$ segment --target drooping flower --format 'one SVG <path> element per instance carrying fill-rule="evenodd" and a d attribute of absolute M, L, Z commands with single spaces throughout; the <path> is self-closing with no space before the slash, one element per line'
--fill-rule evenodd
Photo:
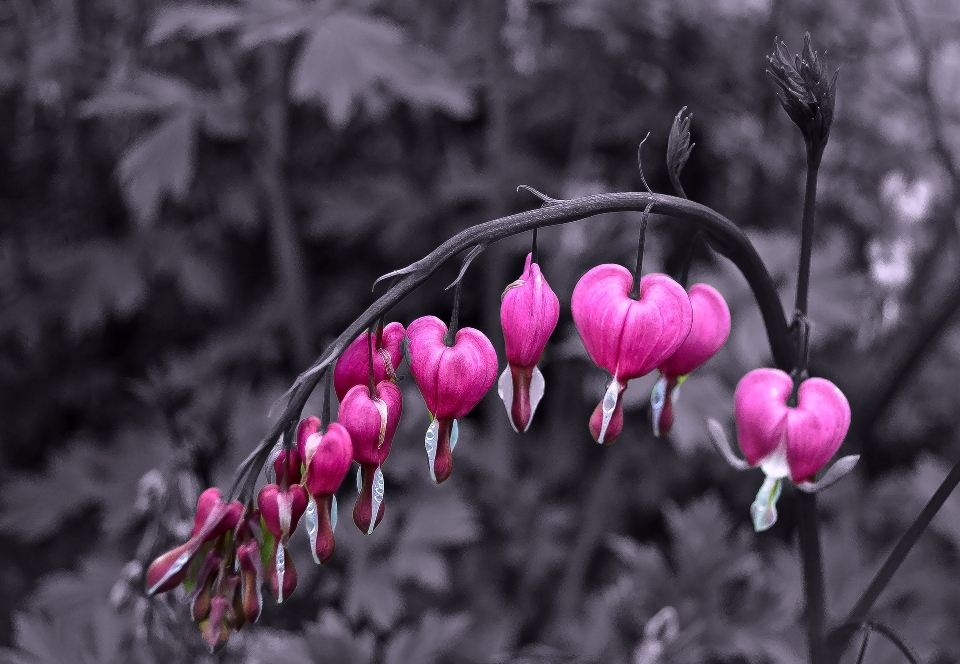
<path fill-rule="evenodd" d="M 544 378 L 537 366 L 549 338 L 556 326 L 559 318 L 559 300 L 543 276 L 537 263 L 532 262 L 532 254 L 528 254 L 521 277 L 507 286 L 503 293 L 500 314 L 508 366 L 499 377 L 498 392 L 506 407 L 511 426 L 518 432 L 526 432 L 544 390 Z"/>
<path fill-rule="evenodd" d="M 400 390 L 392 381 L 384 380 L 377 384 L 372 394 L 368 385 L 356 385 L 348 391 L 341 403 L 338 419 L 349 435 L 353 449 L 353 458 L 360 466 L 360 492 L 353 513 L 355 523 L 361 531 L 371 534 L 384 515 L 384 481 L 381 467 L 388 455 L 402 412 L 402 395 Z"/>
<path fill-rule="evenodd" d="M 289 556 L 287 545 L 290 536 L 296 528 L 307 507 L 307 493 L 303 486 L 298 484 L 288 486 L 268 484 L 261 488 L 257 500 L 263 526 L 272 536 L 270 559 L 267 576 L 271 586 L 271 591 L 278 602 L 282 602 L 294 592 L 297 582 L 297 575 L 293 560 Z"/>
<path fill-rule="evenodd" d="M 354 385 L 368 385 L 370 372 L 370 347 L 372 347 L 374 381 L 378 383 L 384 380 L 396 380 L 395 372 L 402 359 L 401 344 L 405 334 L 404 326 L 398 322 L 392 322 L 374 333 L 364 332 L 348 346 L 337 361 L 334 371 L 334 387 L 338 400 L 342 402 L 346 394 Z"/>
<path fill-rule="evenodd" d="M 673 422 L 673 410 L 681 386 L 691 372 L 711 358 L 722 346 L 729 335 L 731 324 L 730 312 L 721 294 L 708 284 L 696 284 L 689 289 L 689 298 L 693 314 L 691 330 L 678 349 L 659 366 L 660 377 L 654 386 L 651 398 L 654 434 L 660 436 L 669 433 Z"/>
<path fill-rule="evenodd" d="M 641 277 L 638 300 L 631 299 L 630 294 L 634 276 L 621 265 L 605 264 L 593 268 L 580 279 L 573 292 L 571 307 L 574 321 L 588 354 L 595 363 L 614 376 L 602 400 L 590 418 L 590 432 L 599 443 L 612 443 L 622 430 L 622 394 L 629 380 L 647 374 L 675 353 L 690 331 L 693 316 L 690 301 L 684 289 L 666 274 L 652 274 Z"/>
<path fill-rule="evenodd" d="M 199 496 L 193 528 L 187 542 L 161 555 L 153 561 L 147 571 L 146 580 L 147 594 L 152 595 L 168 591 L 179 585 L 187 576 L 191 560 L 206 542 L 211 542 L 236 526 L 244 507 L 238 501 L 224 502 L 218 489 L 210 487 Z"/>
<path fill-rule="evenodd" d="M 314 560 L 323 565 L 333 556 L 335 544 L 334 533 L 337 521 L 337 506 L 335 493 L 349 470 L 354 455 L 352 439 L 346 428 L 338 423 L 331 423 L 324 432 L 316 431 L 307 438 L 305 445 L 307 467 L 305 484 L 310 497 L 306 515 L 307 528 Z"/>
<path fill-rule="evenodd" d="M 430 475 L 438 485 L 452 473 L 452 453 L 457 441 L 458 433 L 456 419 L 464 416 L 472 410 L 492 386 L 497 377 L 497 357 L 491 342 L 482 332 L 473 328 L 462 328 L 457 331 L 452 346 L 447 346 L 444 340 L 447 333 L 447 325 L 434 316 L 426 316 L 413 321 L 407 328 L 410 370 L 432 417 L 425 439 Z"/>
<path fill-rule="evenodd" d="M 851 413 L 847 399 L 833 383 L 823 378 L 808 378 L 798 386 L 796 406 L 787 405 L 793 389 L 793 380 L 788 374 L 778 369 L 762 368 L 750 372 L 740 380 L 735 392 L 735 413 L 738 441 L 748 464 L 760 467 L 767 476 L 751 508 L 755 529 L 759 531 L 770 527 L 776 520 L 775 503 L 780 493 L 782 479 L 787 477 L 800 486 L 809 483 L 819 470 L 836 454 L 849 428 Z"/>

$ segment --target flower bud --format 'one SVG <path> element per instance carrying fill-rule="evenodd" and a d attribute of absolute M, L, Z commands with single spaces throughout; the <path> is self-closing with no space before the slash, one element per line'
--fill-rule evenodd
<path fill-rule="evenodd" d="M 630 379 L 645 375 L 662 363 L 676 351 L 690 332 L 693 314 L 689 298 L 681 286 L 667 275 L 652 274 L 641 277 L 639 297 L 636 301 L 630 297 L 634 276 L 621 265 L 605 264 L 593 268 L 580 279 L 573 292 L 571 307 L 574 321 L 588 354 L 597 365 L 612 374 L 613 378 L 601 403 L 590 420 L 599 419 L 599 427 L 591 426 L 591 432 L 599 442 L 610 443 L 615 439 L 622 422 L 622 393 Z"/>
<path fill-rule="evenodd" d="M 306 487 L 310 495 L 310 501 L 306 513 L 307 529 L 314 558 L 317 563 L 324 564 L 332 557 L 334 550 L 334 532 L 337 516 L 337 510 L 335 493 L 349 470 L 353 457 L 353 445 L 348 431 L 340 423 L 331 423 L 324 434 L 315 433 L 310 436 L 306 445 L 311 455 L 307 468 Z"/>
<path fill-rule="evenodd" d="M 492 344 L 481 331 L 469 327 L 458 330 L 452 346 L 447 346 L 444 339 L 447 333 L 447 326 L 436 317 L 426 316 L 413 321 L 408 328 L 410 370 L 433 419 L 425 439 L 430 473 L 436 483 L 442 483 L 452 473 L 452 452 L 456 442 L 456 419 L 464 416 L 476 406 L 497 379 L 497 357 Z"/>
<path fill-rule="evenodd" d="M 305 465 L 309 463 L 310 452 L 307 448 L 307 442 L 311 435 L 318 432 L 321 426 L 321 420 L 314 416 L 310 416 L 301 420 L 298 425 L 297 434 L 297 449 L 301 458 Z"/>
<path fill-rule="evenodd" d="M 404 327 L 398 322 L 392 322 L 377 333 L 364 332 L 346 348 L 336 363 L 334 370 L 334 387 L 338 400 L 342 402 L 347 392 L 356 385 L 365 385 L 369 384 L 370 359 L 368 345 L 372 347 L 374 380 L 378 383 L 385 380 L 396 380 L 395 371 L 402 359 L 401 344 L 405 334 Z"/>
<path fill-rule="evenodd" d="M 296 571 L 287 551 L 287 543 L 291 534 L 296 528 L 307 507 L 307 492 L 302 485 L 292 485 L 285 489 L 275 484 L 268 484 L 263 487 L 258 495 L 258 504 L 264 526 L 272 536 L 271 563 L 268 572 L 268 579 L 271 583 L 271 589 L 278 603 L 291 595 L 296 586 Z"/>
<path fill-rule="evenodd" d="M 511 425 L 515 431 L 522 432 L 527 430 L 535 410 L 543 394 L 544 380 L 537 366 L 549 338 L 556 326 L 559 318 L 559 300 L 543 277 L 538 264 L 532 262 L 532 254 L 528 254 L 521 278 L 506 287 L 502 297 L 500 316 L 504 337 L 508 366 L 500 376 L 498 393 L 506 406 Z"/>
<path fill-rule="evenodd" d="M 353 450 L 353 459 L 360 464 L 363 481 L 361 491 L 354 509 L 354 520 L 360 530 L 370 534 L 382 518 L 384 509 L 382 472 L 380 467 L 387 457 L 402 413 L 402 395 L 398 387 L 390 381 L 385 380 L 377 384 L 375 394 L 371 395 L 366 385 L 356 385 L 347 392 L 341 404 L 338 420 L 349 435 Z M 380 492 L 375 491 L 374 480 L 379 475 Z"/>

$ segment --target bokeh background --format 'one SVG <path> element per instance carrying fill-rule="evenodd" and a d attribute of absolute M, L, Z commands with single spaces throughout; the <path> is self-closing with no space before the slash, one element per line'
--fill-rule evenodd
<path fill-rule="evenodd" d="M 209 656 L 180 596 L 145 600 L 140 565 L 179 541 L 200 487 L 228 485 L 234 468 L 267 430 L 270 408 L 296 375 L 373 300 L 372 280 L 413 261 L 467 226 L 540 204 L 520 183 L 560 198 L 641 188 L 636 146 L 644 135 L 643 168 L 652 189 L 672 194 L 663 159 L 671 120 L 683 105 L 693 112 L 694 151 L 682 178 L 689 197 L 719 210 L 747 230 L 777 281 L 789 314 L 795 278 L 803 176 L 803 141 L 780 108 L 764 62 L 778 35 L 796 53 L 806 31 L 839 74 L 837 115 L 824 160 L 811 292 L 812 372 L 838 382 L 853 404 L 854 423 L 842 453 L 864 454 L 855 473 L 820 497 L 829 612 L 835 619 L 849 609 L 893 544 L 957 458 L 960 280 L 960 9 L 953 0 L 720 0 L 329 0 L 183 4 L 160 0 L 1 0 L 0 5 L 0 636 L 2 662 L 388 662 L 805 662 L 793 495 L 785 490 L 779 524 L 759 537 L 750 530 L 748 508 L 762 475 L 734 472 L 708 447 L 705 417 L 732 424 L 732 391 L 742 374 L 771 362 L 766 338 L 745 282 L 725 261 L 698 250 L 692 277 L 716 285 L 731 305 L 734 329 L 725 349 L 684 383 L 674 434 L 655 440 L 648 418 L 650 379 L 630 385 L 625 433 L 609 448 L 594 444 L 585 426 L 607 379 L 587 358 L 569 316 L 569 296 L 578 277 L 601 261 L 632 266 L 639 214 L 610 214 L 540 232 L 540 262 L 565 311 L 542 363 L 548 390 L 528 434 L 514 435 L 493 392 L 462 425 L 453 478 L 438 488 L 428 478 L 422 439 L 429 419 L 412 379 L 402 381 L 406 412 L 387 464 L 387 518 L 371 538 L 350 524 L 352 480 L 342 486 L 337 554 L 327 568 L 314 567 L 302 532 L 292 544 L 301 579 L 297 594 Z M 953 497 L 920 542 L 874 611 L 931 663 L 960 658 L 960 499 Z M 465 276 L 461 320 L 486 332 L 502 352 L 498 296 L 521 271 L 529 235 L 491 245 Z M 677 274 L 690 237 L 687 224 L 653 215 L 644 269 Z M 389 314 L 395 320 L 450 314 L 452 263 Z M 668 643 L 644 635 L 648 621 L 667 606 L 676 610 L 678 632 Z M 892 648 L 874 638 L 867 661 L 899 662 Z"/>

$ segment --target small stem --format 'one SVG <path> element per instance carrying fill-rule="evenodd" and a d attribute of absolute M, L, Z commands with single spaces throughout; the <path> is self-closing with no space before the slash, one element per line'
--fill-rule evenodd
<path fill-rule="evenodd" d="M 795 309 L 803 315 L 807 315 L 810 268 L 815 221 L 815 214 L 818 174 L 823 148 L 807 145 L 807 162 L 806 185 L 803 212 L 801 226 L 801 244 Z"/>
<path fill-rule="evenodd" d="M 864 638 L 855 664 L 863 664 L 867 647 L 869 642 L 869 638 L 872 631 L 868 625 L 864 630 Z"/>
<path fill-rule="evenodd" d="M 456 334 L 458 330 L 458 318 L 460 302 L 461 289 L 462 279 L 456 283 L 453 308 L 449 325 L 446 333 L 443 338 L 444 344 L 448 347 L 453 347 L 455 344 Z"/>
<path fill-rule="evenodd" d="M 531 256 L 532 254 L 531 263 L 538 263 L 538 229 L 535 228 L 533 231 L 532 243 L 531 248 Z"/>
<path fill-rule="evenodd" d="M 796 497 L 798 509 L 799 540 L 803 565 L 803 578 L 806 606 L 807 638 L 811 664 L 821 664 L 824 647 L 822 636 L 825 614 L 824 586 L 816 495 L 798 492 Z"/>
<path fill-rule="evenodd" d="M 929 525 L 933 518 L 960 482 L 960 461 L 951 470 L 915 520 L 900 539 L 857 603 L 851 610 L 844 622 L 858 624 L 862 622 L 914 545 Z M 837 661 L 849 637 L 842 634 L 840 629 L 836 629 L 831 636 L 831 646 L 836 649 L 832 654 L 837 655 L 829 661 Z"/>
<path fill-rule="evenodd" d="M 689 278 L 689 273 L 697 246 L 703 239 L 703 233 L 698 229 L 694 234 L 688 248 L 682 267 L 679 282 L 681 286 L 686 290 Z"/>
<path fill-rule="evenodd" d="M 368 352 L 368 356 L 369 394 L 372 400 L 377 396 L 376 384 L 376 380 L 373 365 L 373 332 L 368 330 L 365 340 Z"/>
<path fill-rule="evenodd" d="M 629 297 L 634 300 L 638 300 L 640 295 L 640 285 L 642 274 L 642 265 L 645 241 L 645 235 L 648 221 L 649 211 L 652 206 L 652 201 L 643 213 L 639 235 L 636 264 L 632 289 L 629 294 Z"/>
<path fill-rule="evenodd" d="M 326 376 L 321 414 L 321 434 L 326 433 L 330 421 L 331 413 L 331 388 L 333 380 L 333 372 L 328 371 Z"/>

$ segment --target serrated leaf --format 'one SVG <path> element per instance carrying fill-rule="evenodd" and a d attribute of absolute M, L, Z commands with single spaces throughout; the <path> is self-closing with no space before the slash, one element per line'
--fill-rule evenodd
<path fill-rule="evenodd" d="M 464 501 L 458 494 L 454 493 L 439 501 L 427 501 L 419 503 L 408 512 L 408 519 L 402 531 L 398 547 L 441 547 L 462 546 L 478 540 L 479 528 L 475 509 Z"/>
<path fill-rule="evenodd" d="M 285 43 L 296 37 L 309 28 L 317 13 L 326 11 L 325 3 L 305 4 L 291 0 L 248 0 L 244 5 L 245 11 L 240 43 L 242 48 L 251 49 L 266 43 Z"/>
<path fill-rule="evenodd" d="M 408 43 L 400 27 L 383 19 L 373 18 L 342 11 L 320 19 L 314 25 L 294 68 L 291 95 L 295 101 L 319 103 L 326 111 L 329 121 L 335 128 L 342 129 L 350 119 L 356 106 L 361 104 L 375 116 L 384 111 L 388 103 L 384 91 L 419 108 L 437 108 L 455 117 L 464 118 L 472 113 L 472 101 L 467 90 L 455 81 L 440 56 L 425 47 Z"/>
<path fill-rule="evenodd" d="M 175 107 L 188 107 L 193 105 L 200 95 L 200 91 L 181 78 L 148 70 L 139 70 L 118 82 L 113 82 L 97 94 L 80 105 L 80 113 L 82 117 L 130 117 L 145 114 L 157 114 L 166 112 Z"/>
<path fill-rule="evenodd" d="M 241 24 L 243 13 L 239 8 L 226 5 L 192 5 L 168 6 L 160 8 L 146 37 L 147 45 L 155 45 L 176 36 L 183 36 L 191 40 L 236 29 Z"/>
<path fill-rule="evenodd" d="M 423 547 L 416 548 L 403 548 L 395 550 L 392 555 L 392 566 L 397 579 L 413 581 L 425 589 L 439 593 L 449 590 L 451 580 L 449 567 L 443 554 Z"/>
<path fill-rule="evenodd" d="M 463 613 L 450 616 L 443 616 L 434 611 L 428 611 L 416 629 L 407 628 L 396 632 L 387 647 L 385 657 L 385 664 L 405 664 L 410 661 L 420 664 L 431 664 L 438 661 L 444 655 L 455 651 L 457 640 L 470 627 L 471 617 Z"/>
<path fill-rule="evenodd" d="M 126 150 L 117 168 L 117 173 L 124 196 L 141 226 L 151 226 L 156 219 L 163 196 L 168 195 L 175 200 L 183 200 L 193 179 L 196 143 L 197 120 L 192 112 L 183 111 L 163 120 L 159 126 L 142 136 Z"/>

